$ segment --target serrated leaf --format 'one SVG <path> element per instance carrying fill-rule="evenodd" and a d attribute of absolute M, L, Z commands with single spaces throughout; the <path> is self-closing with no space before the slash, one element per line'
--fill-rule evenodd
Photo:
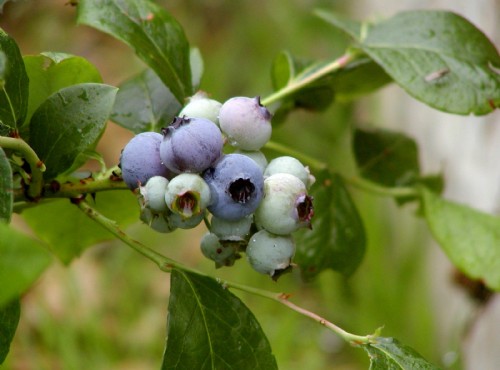
<path fill-rule="evenodd" d="M 268 341 L 253 314 L 238 298 L 211 278 L 174 269 L 172 272 L 168 322 L 168 337 L 161 370 L 174 369 L 258 369 L 267 370 L 278 369 Z"/>
<path fill-rule="evenodd" d="M 370 57 L 383 67 L 390 76 L 413 97 L 435 108 L 446 112 L 466 115 L 472 113 L 478 115 L 487 114 L 500 105 L 500 56 L 491 41 L 478 29 L 463 17 L 447 11 L 420 10 L 400 13 L 391 18 L 370 27 L 360 46 Z"/>
<path fill-rule="evenodd" d="M 84 83 L 101 83 L 102 79 L 99 72 L 93 64 L 81 57 L 63 53 L 46 52 L 39 55 L 32 55 L 23 57 L 29 79 L 29 98 L 27 120 L 28 121 L 39 106 L 51 95 L 61 89 L 69 86 Z"/>
<path fill-rule="evenodd" d="M 185 98 L 191 95 L 193 91 L 190 67 L 190 54 L 189 45 L 181 25 L 164 9 L 148 0 L 80 0 L 78 7 L 78 23 L 88 25 L 111 35 L 132 47 L 139 58 L 155 71 L 179 102 L 183 103 Z"/>
<path fill-rule="evenodd" d="M 38 278 L 43 271 L 48 267 L 52 259 L 42 243 L 33 239 L 1 222 L 0 225 L 0 287 L 0 307 L 23 294 Z"/>
<path fill-rule="evenodd" d="M 392 338 L 376 337 L 375 342 L 362 346 L 368 352 L 370 359 L 370 370 L 439 370 L 439 368 L 427 361 L 418 353 L 412 348 L 401 343 L 397 340 Z"/>
<path fill-rule="evenodd" d="M 68 264 L 73 258 L 77 257 L 87 248 L 99 242 L 110 240 L 114 238 L 111 234 L 89 218 L 68 200 L 64 199 L 37 206 L 23 211 L 22 216 L 38 237 L 46 242 L 51 250 L 63 263 Z M 139 208 L 135 196 L 129 191 L 110 191 L 96 194 L 95 208 L 107 217 L 115 221 L 122 227 L 126 226 L 139 220 Z"/>
<path fill-rule="evenodd" d="M 162 127 L 166 127 L 170 124 L 174 116 L 181 110 L 181 105 L 158 77 L 152 70 L 148 69 L 138 75 L 133 77 L 122 84 L 118 92 L 113 110 L 110 119 L 126 129 L 128 129 L 136 134 L 147 131 L 152 131 L 159 132 Z"/>
<path fill-rule="evenodd" d="M 302 275 L 305 280 L 310 280 L 325 269 L 331 269 L 339 272 L 346 276 L 350 276 L 360 264 L 364 255 L 366 247 L 366 237 L 364 227 L 358 212 L 340 176 L 331 174 L 327 171 L 317 174 L 317 181 L 312 187 L 310 192 L 314 199 L 313 201 L 315 212 L 312 222 L 312 230 L 303 231 L 297 235 L 297 251 L 294 261 L 300 266 Z"/>
<path fill-rule="evenodd" d="M 101 84 L 88 83 L 75 85 L 59 90 L 48 98 L 34 113 L 30 123 L 30 136 L 29 143 L 47 167 L 44 177 L 46 179 L 52 179 L 70 168 L 79 154 L 87 149 L 92 148 L 104 130 L 108 117 L 114 104 L 117 88 Z"/>
<path fill-rule="evenodd" d="M 420 168 L 418 160 L 418 149 L 414 140 L 408 137 L 403 134 L 380 129 L 371 131 L 360 129 L 355 129 L 353 141 L 353 151 L 360 175 L 376 183 L 389 187 L 406 186 L 414 183 L 420 177 Z"/>
<path fill-rule="evenodd" d="M 16 42 L 0 28 L 0 50 L 5 56 L 4 61 L 3 86 L 0 86 L 0 136 L 5 136 L 10 132 L 21 126 L 25 119 L 28 105 L 28 79 L 20 52 Z"/>
<path fill-rule="evenodd" d="M 421 194 L 425 218 L 434 237 L 454 265 L 471 278 L 484 280 L 485 284 L 493 290 L 500 291 L 500 218 L 478 211 L 467 206 L 448 201 L 423 188 Z"/>
<path fill-rule="evenodd" d="M 15 298 L 10 302 L 4 305 L 0 306 L 0 365 L 4 362 L 7 355 L 10 349 L 10 345 L 15 334 L 20 317 L 20 304 L 19 299 Z"/>
<path fill-rule="evenodd" d="M 0 147 L 0 222 L 9 223 L 10 221 L 13 209 L 13 176 L 12 169 L 4 151 Z"/>

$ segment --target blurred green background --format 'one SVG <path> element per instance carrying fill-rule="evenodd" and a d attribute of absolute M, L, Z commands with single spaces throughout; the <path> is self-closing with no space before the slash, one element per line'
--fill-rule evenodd
<path fill-rule="evenodd" d="M 155 233 L 139 223 L 128 229 L 133 236 L 165 254 L 214 275 L 270 290 L 291 293 L 294 302 L 323 316 L 352 333 L 370 334 L 383 325 L 383 335 L 395 337 L 418 350 L 424 357 L 443 367 L 459 369 L 459 338 L 464 329 L 464 318 L 457 318 L 449 335 L 443 332 L 436 314 L 436 302 L 429 289 L 435 279 L 443 279 L 443 274 L 428 264 L 430 251 L 429 234 L 422 220 L 415 217 L 416 208 L 408 207 L 398 208 L 391 199 L 383 199 L 352 190 L 366 227 L 369 241 L 366 256 L 359 270 L 347 281 L 334 272 L 325 272 L 313 283 L 302 283 L 297 272 L 285 276 L 276 283 L 252 271 L 243 260 L 232 267 L 215 271 L 211 262 L 202 257 L 197 245 L 205 227 L 164 235 Z M 159 369 L 165 338 L 170 276 L 161 272 L 150 262 L 118 242 L 110 241 L 90 249 L 68 267 L 55 264 L 23 298 L 21 321 L 4 369 Z M 282 50 L 313 59 L 326 59 L 341 55 L 349 40 L 312 14 L 313 8 L 322 7 L 350 15 L 349 2 L 309 0 L 277 0 L 262 2 L 248 0 L 158 1 L 175 16 L 183 26 L 192 45 L 199 47 L 204 58 L 205 70 L 201 88 L 221 102 L 234 95 L 265 96 L 271 92 L 270 67 L 275 56 Z M 69 52 L 87 58 L 101 71 L 105 83 L 117 85 L 145 67 L 129 48 L 112 38 L 87 27 L 74 25 L 76 10 L 65 0 L 18 1 L 6 3 L 0 18 L 0 26 L 16 39 L 23 55 L 49 51 Z M 268 337 L 281 369 L 368 369 L 368 356 L 360 349 L 353 348 L 319 325 L 271 301 L 236 292 L 255 314 Z M 292 113 L 286 122 L 273 131 L 273 140 L 288 144 L 328 163 L 343 174 L 355 174 L 349 140 L 353 125 L 374 123 L 366 120 L 377 110 L 376 100 L 368 97 L 361 99 L 361 104 L 337 103 L 321 114 L 299 111 Z M 132 134 L 110 123 L 98 148 L 110 166 L 117 163 L 120 151 Z M 20 228 L 25 228 L 20 217 L 14 220 Z"/>

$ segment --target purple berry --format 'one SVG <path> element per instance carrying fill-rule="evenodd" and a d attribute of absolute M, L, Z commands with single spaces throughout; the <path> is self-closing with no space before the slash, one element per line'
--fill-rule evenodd
<path fill-rule="evenodd" d="M 176 173 L 188 172 L 193 173 L 200 173 L 212 165 L 221 155 L 223 144 L 222 135 L 216 124 L 209 120 L 204 118 L 200 118 L 176 117 L 170 126 L 162 130 L 164 134 L 163 140 L 160 146 L 160 157 L 163 164 L 172 171 Z"/>
<path fill-rule="evenodd" d="M 229 137 L 230 144 L 245 150 L 258 150 L 270 139 L 272 131 L 271 120 L 272 115 L 265 107 L 261 105 L 259 97 L 252 98 L 246 97 L 233 97 L 225 102 L 220 109 L 219 114 L 219 123 L 221 130 Z"/>
<path fill-rule="evenodd" d="M 130 140 L 122 151 L 120 159 L 120 165 L 124 182 L 133 190 L 146 183 L 151 177 L 156 176 L 170 177 L 171 173 L 161 162 L 160 155 L 160 144 L 163 138 L 161 134 L 153 132 L 145 132 L 137 135 Z"/>
<path fill-rule="evenodd" d="M 224 156 L 212 167 L 208 169 L 203 173 L 203 177 L 210 188 L 212 201 L 208 208 L 213 215 L 222 219 L 231 220 L 238 220 L 254 212 L 261 200 L 263 192 L 263 177 L 262 172 L 258 165 L 253 160 L 246 156 L 239 154 L 229 154 Z"/>

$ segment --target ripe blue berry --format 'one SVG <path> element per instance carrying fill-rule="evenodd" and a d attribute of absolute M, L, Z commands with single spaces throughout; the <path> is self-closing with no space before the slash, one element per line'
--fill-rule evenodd
<path fill-rule="evenodd" d="M 289 156 L 283 156 L 272 159 L 267 166 L 264 172 L 264 176 L 267 177 L 277 173 L 286 173 L 291 174 L 297 177 L 305 184 L 306 188 L 308 188 L 315 182 L 315 178 L 311 174 L 308 167 L 304 166 L 300 161 L 293 157 Z"/>
<path fill-rule="evenodd" d="M 253 235 L 251 237 L 246 250 L 246 257 L 252 268 L 261 273 L 274 277 L 290 267 L 291 260 L 295 252 L 295 245 L 291 236 L 280 236 L 272 234 L 265 230 L 261 230 Z"/>
<path fill-rule="evenodd" d="M 258 227 L 263 228 L 272 233 L 280 235 L 286 235 L 291 233 L 301 227 L 310 227 L 310 223 L 313 213 L 312 198 L 307 195 L 306 187 L 302 181 L 295 176 L 284 173 L 278 173 L 266 178 L 264 182 L 264 196 L 258 208 L 255 213 L 255 221 Z"/>
<path fill-rule="evenodd" d="M 238 220 L 254 212 L 262 198 L 263 190 L 263 176 L 259 167 L 252 159 L 240 154 L 229 154 L 224 156 L 212 167 L 208 169 L 203 173 L 203 177 L 210 187 L 212 201 L 208 209 L 214 216 L 228 220 Z"/>
<path fill-rule="evenodd" d="M 228 137 L 231 144 L 245 150 L 258 150 L 270 139 L 272 131 L 271 122 L 271 114 L 265 107 L 261 105 L 259 97 L 252 98 L 246 97 L 234 97 L 224 102 L 219 113 L 219 124 L 221 129 Z"/>
<path fill-rule="evenodd" d="M 170 126 L 163 130 L 164 136 L 160 146 L 160 157 L 162 162 L 167 168 L 176 173 L 186 172 L 199 173 L 212 165 L 221 155 L 223 144 L 222 135 L 216 124 L 209 120 L 204 118 L 200 118 L 176 117 Z"/>
<path fill-rule="evenodd" d="M 264 174 L 264 172 L 268 164 L 267 158 L 265 156 L 260 150 L 254 151 L 250 151 L 238 149 L 234 151 L 234 153 L 239 154 L 245 155 L 254 160 L 261 169 Z"/>
<path fill-rule="evenodd" d="M 222 105 L 221 103 L 215 100 L 208 98 L 208 95 L 204 91 L 199 91 L 189 99 L 189 101 L 180 112 L 179 115 L 181 117 L 185 116 L 190 117 L 204 118 L 208 119 L 218 125 L 219 122 L 218 117 L 220 109 Z"/>
<path fill-rule="evenodd" d="M 210 201 L 211 192 L 206 182 L 197 174 L 183 173 L 176 176 L 168 183 L 165 195 L 165 201 L 168 207 L 173 213 L 177 213 L 184 218 L 189 218 L 197 215 L 203 212 L 207 207 Z"/>
<path fill-rule="evenodd" d="M 133 190 L 146 183 L 152 176 L 158 176 L 169 177 L 171 173 L 162 163 L 160 157 L 160 144 L 163 138 L 161 134 L 152 132 L 145 132 L 137 135 L 130 140 L 122 151 L 120 159 L 120 164 L 123 179 L 129 188 Z"/>

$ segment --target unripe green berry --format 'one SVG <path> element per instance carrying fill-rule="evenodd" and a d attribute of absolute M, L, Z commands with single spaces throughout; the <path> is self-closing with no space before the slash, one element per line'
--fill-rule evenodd
<path fill-rule="evenodd" d="M 295 243 L 290 235 L 284 236 L 280 236 L 270 233 L 264 229 L 252 235 L 251 237 L 246 250 L 247 259 L 253 269 L 260 273 L 269 275 L 273 277 L 282 271 L 289 268 L 293 256 L 295 252 Z"/>
<path fill-rule="evenodd" d="M 284 173 L 279 173 L 270 176 L 264 180 L 264 195 L 261 202 L 254 215 L 257 226 L 275 234 L 282 235 L 287 235 L 302 227 L 309 227 L 311 219 L 313 215 L 312 198 L 307 195 L 306 187 L 302 181 L 295 176 Z"/>
<path fill-rule="evenodd" d="M 146 185 L 140 187 L 140 192 L 144 199 L 144 206 L 150 209 L 156 213 L 161 213 L 165 211 L 167 207 L 165 200 L 165 195 L 167 187 L 169 181 L 165 177 L 159 176 L 154 176 L 147 181 Z"/>
<path fill-rule="evenodd" d="M 312 176 L 308 167 L 303 165 L 300 161 L 293 157 L 289 156 L 280 156 L 282 157 L 277 157 L 271 160 L 267 166 L 264 172 L 264 176 L 267 177 L 279 173 L 287 173 L 295 176 L 301 180 L 305 185 L 308 189 L 315 181 L 313 174 Z"/>
<path fill-rule="evenodd" d="M 219 239 L 226 241 L 244 241 L 248 238 L 253 221 L 253 215 L 248 215 L 238 220 L 232 221 L 213 216 L 211 220 L 211 232 L 217 235 Z"/>
<path fill-rule="evenodd" d="M 209 204 L 210 200 L 210 189 L 206 182 L 197 174 L 185 173 L 181 173 L 169 181 L 165 195 L 165 200 L 168 208 L 174 213 L 176 213 L 185 218 L 189 218 L 203 212 Z"/>
<path fill-rule="evenodd" d="M 202 91 L 199 91 L 189 99 L 189 101 L 180 112 L 179 115 L 181 117 L 185 116 L 190 117 L 196 117 L 205 118 L 219 125 L 219 120 L 218 118 L 220 109 L 222 104 L 216 100 L 210 99 L 206 93 Z"/>

